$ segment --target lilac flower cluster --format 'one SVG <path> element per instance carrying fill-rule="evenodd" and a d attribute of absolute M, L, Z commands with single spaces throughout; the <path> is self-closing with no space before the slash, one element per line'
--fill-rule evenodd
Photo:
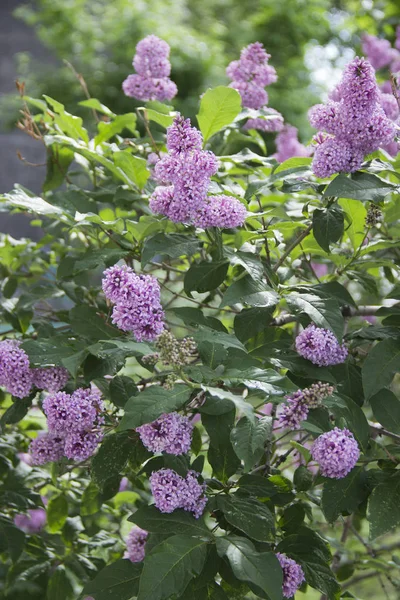
<path fill-rule="evenodd" d="M 308 157 L 311 153 L 310 149 L 300 143 L 297 136 L 298 132 L 297 128 L 290 126 L 286 126 L 277 136 L 275 141 L 277 149 L 277 152 L 274 156 L 278 162 L 283 162 L 293 157 Z"/>
<path fill-rule="evenodd" d="M 163 513 L 170 513 L 179 508 L 192 512 L 196 518 L 199 518 L 203 512 L 207 501 L 205 494 L 205 484 L 200 484 L 198 481 L 199 474 L 194 471 L 189 471 L 184 479 L 173 470 L 169 469 L 162 469 L 152 473 L 150 477 L 150 484 L 156 507 Z"/>
<path fill-rule="evenodd" d="M 360 167 L 365 155 L 370 153 L 382 146 L 393 141 L 395 134 L 395 125 L 386 115 L 380 103 L 380 94 L 375 77 L 375 72 L 370 63 L 363 58 L 357 57 L 346 66 L 341 82 L 333 94 L 337 101 L 330 101 L 326 105 L 320 104 L 311 108 L 309 112 L 309 119 L 312 126 L 324 131 L 314 138 L 317 144 L 312 165 L 315 175 L 323 178 L 338 172 L 353 172 Z"/>
<path fill-rule="evenodd" d="M 124 556 L 134 563 L 143 561 L 145 554 L 145 549 L 146 541 L 148 536 L 148 532 L 144 530 L 139 527 L 135 526 L 131 530 L 128 535 L 126 542 L 127 550 Z"/>
<path fill-rule="evenodd" d="M 145 424 L 136 429 L 140 436 L 142 442 L 147 449 L 153 452 L 165 452 L 169 454 L 179 455 L 184 454 L 190 449 L 192 437 L 193 426 L 188 417 L 183 416 L 175 412 L 168 414 L 164 414 L 151 423 Z"/>
<path fill-rule="evenodd" d="M 283 581 L 282 590 L 284 598 L 291 598 L 305 580 L 304 572 L 301 566 L 297 562 L 283 554 L 278 552 L 275 557 L 277 557 L 283 572 Z"/>
<path fill-rule="evenodd" d="M 321 405 L 322 401 L 333 393 L 334 388 L 328 384 L 321 382 L 313 383 L 309 388 L 304 388 L 303 390 L 299 390 L 286 397 L 286 404 L 282 405 L 278 417 L 278 426 L 291 429 L 299 429 L 301 422 L 307 418 L 310 409 L 314 409 Z"/>
<path fill-rule="evenodd" d="M 167 131 L 167 144 L 168 154 L 159 159 L 155 165 L 153 177 L 162 185 L 157 186 L 150 199 L 150 207 L 153 212 L 165 215 L 174 222 L 192 223 L 200 227 L 235 227 L 244 223 L 247 211 L 237 198 L 220 195 L 207 197 L 208 190 L 211 178 L 218 170 L 218 162 L 216 157 L 212 152 L 202 150 L 203 139 L 201 133 L 190 125 L 190 120 L 178 115 Z"/>
<path fill-rule="evenodd" d="M 46 512 L 43 508 L 38 508 L 36 509 L 29 509 L 26 514 L 17 514 L 14 518 L 14 524 L 20 529 L 26 533 L 30 534 L 34 534 L 40 532 L 46 524 L 47 517 Z"/>
<path fill-rule="evenodd" d="M 169 77 L 171 70 L 171 65 L 169 60 L 170 46 L 163 40 L 154 35 L 149 35 L 138 43 L 136 47 L 136 53 L 133 60 L 133 65 L 137 73 L 129 75 L 122 85 L 125 95 L 143 101 L 156 100 L 161 101 L 171 100 L 177 93 L 177 86 Z"/>
<path fill-rule="evenodd" d="M 313 324 L 310 324 L 296 337 L 295 344 L 296 349 L 299 354 L 306 359 L 319 366 L 327 366 L 339 364 L 344 362 L 348 354 L 347 348 L 339 343 L 333 333 L 326 329 L 317 327 Z"/>
<path fill-rule="evenodd" d="M 254 119 L 249 119 L 245 125 L 244 129 L 258 129 L 266 131 L 278 131 L 282 129 L 283 125 L 283 117 L 276 111 L 267 108 L 268 96 L 265 87 L 277 81 L 276 69 L 267 63 L 270 57 L 261 43 L 256 42 L 242 49 L 240 59 L 231 62 L 226 69 L 227 76 L 232 80 L 230 86 L 238 91 L 241 95 L 243 107 L 257 110 L 262 109 L 266 109 L 275 118 L 269 119 L 256 118 Z"/>
<path fill-rule="evenodd" d="M 69 377 L 68 371 L 62 367 L 54 367 L 30 369 L 29 358 L 25 351 L 20 346 L 20 341 L 16 340 L 5 340 L 0 343 L 0 385 L 6 388 L 7 392 L 18 398 L 25 398 L 31 391 L 33 386 L 51 392 L 61 390 L 66 384 Z"/>
<path fill-rule="evenodd" d="M 102 287 L 107 299 L 114 303 L 112 322 L 123 331 L 131 331 L 138 342 L 154 340 L 164 329 L 164 314 L 160 300 L 160 287 L 157 280 L 150 275 L 136 275 L 131 267 L 115 265 L 105 270 L 102 282 Z"/>
<path fill-rule="evenodd" d="M 354 467 L 360 455 L 360 451 L 357 443 L 352 433 L 347 429 L 340 429 L 336 427 L 331 431 L 327 432 L 319 436 L 314 442 L 311 448 L 311 453 L 312 457 L 319 465 L 321 474 L 326 477 L 340 479 L 346 476 Z"/>
<path fill-rule="evenodd" d="M 79 388 L 71 395 L 64 392 L 58 392 L 48 395 L 43 403 L 43 410 L 47 417 L 48 433 L 43 434 L 31 442 L 30 449 L 33 463 L 38 465 L 53 461 L 60 460 L 64 455 L 68 458 L 77 461 L 82 461 L 93 455 L 103 436 L 102 431 L 98 428 L 103 424 L 104 418 L 100 415 L 104 409 L 100 392 L 95 389 L 87 389 Z"/>

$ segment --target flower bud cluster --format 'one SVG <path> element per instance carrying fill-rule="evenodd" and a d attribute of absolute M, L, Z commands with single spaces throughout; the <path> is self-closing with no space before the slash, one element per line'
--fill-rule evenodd
<path fill-rule="evenodd" d="M 296 337 L 295 346 L 298 353 L 304 358 L 319 366 L 328 366 L 342 363 L 346 360 L 348 353 L 346 346 L 339 344 L 333 333 L 329 330 L 322 328 L 317 328 L 314 324 L 310 324 Z"/>
<path fill-rule="evenodd" d="M 157 280 L 152 275 L 136 275 L 131 267 L 114 265 L 106 270 L 103 274 L 102 287 L 107 299 L 115 304 L 112 315 L 112 322 L 123 331 L 131 331 L 138 342 L 144 341 L 152 341 L 158 337 L 164 328 L 164 313 L 162 309 L 160 298 L 160 287 Z"/>
<path fill-rule="evenodd" d="M 173 336 L 171 332 L 164 330 L 158 338 L 156 345 L 159 352 L 158 358 L 165 364 L 179 367 L 190 363 L 197 350 L 197 347 L 195 341 L 189 337 L 179 340 Z"/>
<path fill-rule="evenodd" d="M 365 221 L 366 227 L 371 227 L 375 226 L 380 222 L 381 222 L 383 218 L 383 214 L 380 208 L 375 204 L 371 202 L 369 205 Z"/>
<path fill-rule="evenodd" d="M 227 76 L 232 80 L 230 86 L 238 91 L 241 95 L 243 107 L 257 110 L 264 109 L 270 113 L 274 117 L 269 119 L 257 118 L 249 119 L 243 128 L 247 129 L 257 129 L 265 131 L 280 131 L 283 126 L 283 117 L 276 111 L 267 107 L 268 99 L 268 94 L 264 88 L 269 85 L 277 81 L 276 69 L 267 63 L 270 57 L 261 43 L 256 42 L 242 49 L 240 59 L 231 62 L 226 69 Z"/>
<path fill-rule="evenodd" d="M 157 186 L 150 199 L 150 207 L 153 212 L 165 215 L 172 221 L 190 223 L 203 228 L 210 227 L 231 228 L 243 224 L 247 213 L 246 209 L 240 201 L 233 197 L 222 195 L 207 197 L 208 190 L 212 176 L 217 172 L 218 162 L 214 153 L 202 150 L 203 140 L 201 133 L 190 125 L 190 120 L 178 115 L 171 126 L 167 130 L 167 144 L 168 154 L 159 159 L 155 165 L 153 175 L 156 180 L 162 185 Z"/>
<path fill-rule="evenodd" d="M 154 35 L 149 35 L 138 43 L 136 47 L 136 53 L 133 60 L 133 65 L 137 73 L 129 75 L 122 85 L 125 95 L 142 101 L 157 100 L 162 102 L 167 100 L 171 100 L 177 93 L 177 86 L 169 77 L 171 70 L 171 65 L 169 59 L 170 48 L 168 43 Z"/>
<path fill-rule="evenodd" d="M 70 395 L 64 392 L 58 392 L 48 395 L 43 402 L 43 410 L 47 418 L 48 432 L 37 437 L 30 445 L 30 452 L 33 464 L 40 465 L 47 462 L 60 460 L 63 456 L 76 461 L 82 461 L 93 455 L 103 436 L 100 428 L 104 421 L 101 414 L 104 409 L 100 392 L 96 389 L 89 389 L 79 388 Z"/>
<path fill-rule="evenodd" d="M 309 119 L 312 126 L 326 133 L 314 138 L 317 144 L 312 165 L 315 175 L 323 178 L 338 172 L 354 172 L 361 166 L 364 156 L 385 145 L 393 142 L 396 129 L 395 125 L 386 115 L 381 105 L 380 94 L 375 77 L 375 71 L 369 62 L 363 58 L 357 57 L 346 66 L 341 82 L 337 87 L 334 94 L 335 99 L 325 105 L 321 104 L 312 107 L 309 112 Z"/>
<path fill-rule="evenodd" d="M 199 518 L 203 512 L 207 501 L 205 494 L 205 484 L 200 484 L 198 481 L 199 474 L 194 471 L 189 471 L 185 478 L 181 476 L 172 469 L 162 469 L 152 473 L 150 477 L 150 484 L 156 507 L 163 513 L 170 513 L 179 508 L 192 512 L 196 518 Z"/>
<path fill-rule="evenodd" d="M 313 384 L 308 388 L 297 391 L 286 397 L 286 404 L 282 405 L 278 417 L 278 424 L 282 427 L 294 430 L 300 428 L 301 422 L 307 418 L 310 409 L 314 409 L 320 406 L 325 398 L 333 394 L 334 388 L 326 383 L 318 382 Z"/>
<path fill-rule="evenodd" d="M 18 398 L 23 398 L 29 395 L 33 387 L 51 392 L 59 391 L 65 386 L 69 378 L 69 374 L 66 368 L 60 367 L 36 368 L 30 369 L 29 358 L 25 351 L 21 348 L 19 340 L 5 340 L 0 343 L 0 385 L 5 388 L 7 392 Z"/>

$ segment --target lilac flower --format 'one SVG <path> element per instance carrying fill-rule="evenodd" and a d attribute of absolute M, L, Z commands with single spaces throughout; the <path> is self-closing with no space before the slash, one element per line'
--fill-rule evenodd
<path fill-rule="evenodd" d="M 375 77 L 375 71 L 369 62 L 362 58 L 357 57 L 345 67 L 341 82 L 337 87 L 333 96 L 336 100 L 324 105 L 317 105 L 309 110 L 309 120 L 312 125 L 323 130 L 330 135 L 320 136 L 315 140 L 318 145 L 315 151 L 313 163 L 313 172 L 319 177 L 326 177 L 338 172 L 353 172 L 360 167 L 365 155 L 392 142 L 395 135 L 395 125 L 386 115 L 381 106 L 382 95 L 378 88 Z"/>
<path fill-rule="evenodd" d="M 362 48 L 363 52 L 367 57 L 374 69 L 378 70 L 389 65 L 393 57 L 393 51 L 391 47 L 390 42 L 384 39 L 377 38 L 376 36 L 365 34 L 362 38 Z"/>
<path fill-rule="evenodd" d="M 296 337 L 295 344 L 296 350 L 300 355 L 318 366 L 327 366 L 339 364 L 345 361 L 348 354 L 348 350 L 344 345 L 340 345 L 333 333 L 327 329 L 321 328 L 317 328 L 314 324 L 310 324 Z"/>
<path fill-rule="evenodd" d="M 64 438 L 60 435 L 48 433 L 45 433 L 40 435 L 31 442 L 29 450 L 32 458 L 32 463 L 35 465 L 42 465 L 48 462 L 54 462 L 59 460 L 62 458 L 64 451 Z"/>
<path fill-rule="evenodd" d="M 194 223 L 197 227 L 206 228 L 210 227 L 231 228 L 237 227 L 243 225 L 247 215 L 247 209 L 239 200 L 231 196 L 219 195 L 217 196 L 209 196 L 204 204 L 195 216 Z"/>
<path fill-rule="evenodd" d="M 46 512 L 43 508 L 38 508 L 36 509 L 29 509 L 26 514 L 17 514 L 14 518 L 14 522 L 17 527 L 26 533 L 30 534 L 34 534 L 40 532 L 46 524 L 47 517 Z"/>
<path fill-rule="evenodd" d="M 30 394 L 32 386 L 32 372 L 30 368 L 29 359 L 25 351 L 20 347 L 20 341 L 14 340 L 5 340 L 0 343 L 0 385 L 6 388 L 6 391 L 16 397 L 23 398 Z"/>
<path fill-rule="evenodd" d="M 137 73 L 129 75 L 122 85 L 125 95 L 144 101 L 153 100 L 163 101 L 172 99 L 177 93 L 177 86 L 169 77 L 171 70 L 171 66 L 169 60 L 169 53 L 170 49 L 167 43 L 154 35 L 150 35 L 139 42 L 136 47 L 136 53 L 133 60 L 133 65 Z"/>
<path fill-rule="evenodd" d="M 76 431 L 68 434 L 65 439 L 64 453 L 67 458 L 80 462 L 85 460 L 93 455 L 102 437 L 100 433 L 81 431 Z"/>
<path fill-rule="evenodd" d="M 286 397 L 286 404 L 281 405 L 278 417 L 278 426 L 291 429 L 299 429 L 301 422 L 307 418 L 309 410 L 316 408 L 321 405 L 323 399 L 333 394 L 334 388 L 328 384 L 322 382 L 318 382 L 313 384 L 308 388 L 302 390 L 298 390 L 292 394 Z"/>
<path fill-rule="evenodd" d="M 310 156 L 310 150 L 298 141 L 297 136 L 298 132 L 297 128 L 290 126 L 286 126 L 278 135 L 275 141 L 277 149 L 277 152 L 274 156 L 278 162 L 283 162 L 293 157 L 305 157 Z"/>
<path fill-rule="evenodd" d="M 242 100 L 242 105 L 245 107 L 255 109 L 259 109 L 268 103 L 268 95 L 266 91 L 261 87 L 251 82 L 235 81 L 230 84 L 230 87 L 234 88 L 240 93 Z"/>
<path fill-rule="evenodd" d="M 123 492 L 127 490 L 129 485 L 129 481 L 127 477 L 122 477 L 121 482 L 120 480 L 119 490 L 117 491 L 122 492 Z"/>
<path fill-rule="evenodd" d="M 33 384 L 39 389 L 45 390 L 49 392 L 56 392 L 64 388 L 69 378 L 69 374 L 68 370 L 62 367 L 48 367 L 46 368 L 37 368 L 33 370 Z"/>
<path fill-rule="evenodd" d="M 314 442 L 311 449 L 312 458 L 319 464 L 321 474 L 326 477 L 338 479 L 345 477 L 354 467 L 360 455 L 360 451 L 357 443 L 352 433 L 347 429 L 340 429 L 336 427 L 332 430 L 319 436 Z"/>
<path fill-rule="evenodd" d="M 152 473 L 150 477 L 150 484 L 152 493 L 155 501 L 155 505 L 161 512 L 170 513 L 179 508 L 182 508 L 187 511 L 193 512 L 195 518 L 199 518 L 203 512 L 207 501 L 205 494 L 205 485 L 198 484 L 198 474 L 193 471 L 189 471 L 185 479 L 170 469 L 162 469 Z"/>
<path fill-rule="evenodd" d="M 274 109 L 265 107 L 263 108 L 269 112 L 267 113 L 273 117 L 271 118 L 254 118 L 248 119 L 243 128 L 243 129 L 247 130 L 254 129 L 260 130 L 266 132 L 272 132 L 281 131 L 284 126 L 284 120 L 282 115 Z"/>
<path fill-rule="evenodd" d="M 125 265 L 121 266 L 115 265 L 103 271 L 102 288 L 106 298 L 112 302 L 118 302 L 127 296 L 135 275 L 132 269 Z"/>
<path fill-rule="evenodd" d="M 396 99 L 392 93 L 380 93 L 380 103 L 386 115 L 390 120 L 395 121 L 399 116 L 399 107 Z"/>
<path fill-rule="evenodd" d="M 148 532 L 138 527 L 133 527 L 129 533 L 126 541 L 127 549 L 126 556 L 130 561 L 135 563 L 143 561 L 145 554 L 145 549 L 146 541 L 148 536 Z"/>
<path fill-rule="evenodd" d="M 72 396 L 64 392 L 58 392 L 47 396 L 43 403 L 43 409 L 47 417 L 49 431 L 67 434 L 71 431 L 78 432 L 90 429 L 95 425 L 97 414 L 97 407 L 87 390 L 79 389 Z"/>
<path fill-rule="evenodd" d="M 276 555 L 283 571 L 283 583 L 282 590 L 284 598 L 292 598 L 305 579 L 304 572 L 300 565 L 292 559 L 283 554 L 278 552 Z"/>
<path fill-rule="evenodd" d="M 190 449 L 192 438 L 193 425 L 188 418 L 174 412 L 169 414 L 164 414 L 151 423 L 142 425 L 136 429 L 140 436 L 142 442 L 147 449 L 153 452 L 165 452 L 169 454 L 179 455 L 184 454 Z"/>
<path fill-rule="evenodd" d="M 166 143 L 169 154 L 173 156 L 183 154 L 185 155 L 194 150 L 202 150 L 203 138 L 200 131 L 191 126 L 189 118 L 185 120 L 181 115 L 178 115 L 171 126 L 167 128 L 167 139 Z"/>

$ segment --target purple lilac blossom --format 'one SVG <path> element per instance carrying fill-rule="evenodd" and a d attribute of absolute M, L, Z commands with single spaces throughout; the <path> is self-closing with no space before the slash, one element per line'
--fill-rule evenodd
<path fill-rule="evenodd" d="M 389 65 L 393 57 L 393 51 L 388 40 L 378 38 L 372 35 L 364 34 L 362 38 L 362 49 L 374 69 L 378 70 Z"/>
<path fill-rule="evenodd" d="M 64 388 L 69 378 L 69 371 L 63 367 L 48 367 L 46 368 L 37 368 L 33 370 L 33 385 L 40 389 L 50 392 L 57 392 Z"/>
<path fill-rule="evenodd" d="M 20 341 L 16 340 L 5 340 L 0 343 L 0 385 L 4 387 L 7 392 L 18 398 L 23 398 L 30 394 L 32 386 L 32 381 L 33 377 L 29 362 L 28 356 L 20 346 Z"/>
<path fill-rule="evenodd" d="M 190 449 L 192 437 L 193 426 L 188 417 L 180 415 L 176 412 L 164 414 L 151 423 L 145 424 L 136 429 L 140 436 L 143 445 L 149 450 L 153 452 L 165 452 L 169 454 L 179 455 L 184 454 Z"/>
<path fill-rule="evenodd" d="M 304 571 L 300 565 L 292 559 L 283 554 L 278 552 L 275 557 L 277 557 L 283 572 L 283 581 L 282 590 L 284 598 L 291 598 L 305 580 Z"/>
<path fill-rule="evenodd" d="M 46 523 L 47 518 L 46 511 L 42 508 L 35 509 L 29 509 L 26 514 L 17 514 L 14 518 L 14 524 L 20 529 L 26 533 L 30 534 L 34 534 L 40 532 L 44 527 Z"/>
<path fill-rule="evenodd" d="M 145 549 L 146 541 L 148 536 L 148 532 L 136 526 L 132 528 L 128 535 L 126 542 L 127 550 L 124 556 L 134 563 L 143 561 L 145 554 Z"/>
<path fill-rule="evenodd" d="M 168 44 L 163 40 L 153 35 L 149 35 L 138 43 L 136 47 L 136 53 L 133 60 L 133 65 L 137 73 L 129 75 L 123 83 L 122 86 L 125 95 L 135 98 L 142 101 L 156 100 L 160 101 L 171 100 L 177 93 L 177 86 L 169 77 L 171 70 L 171 65 L 169 59 L 169 55 L 170 49 Z"/>
<path fill-rule="evenodd" d="M 347 429 L 340 429 L 336 427 L 331 431 L 327 432 L 319 436 L 314 442 L 311 448 L 311 453 L 312 457 L 319 465 L 321 474 L 326 477 L 338 479 L 345 477 L 354 467 L 360 455 L 360 451 L 357 443 L 352 433 Z"/>
<path fill-rule="evenodd" d="M 237 227 L 243 225 L 247 215 L 247 209 L 239 200 L 231 196 L 218 195 L 216 196 L 209 196 L 201 208 L 194 217 L 194 224 L 199 227 L 204 228 L 212 227 L 229 228 Z"/>
<path fill-rule="evenodd" d="M 162 469 L 152 473 L 150 477 L 150 484 L 152 493 L 155 501 L 155 505 L 161 512 L 170 513 L 179 508 L 182 508 L 187 511 L 193 512 L 195 518 L 199 518 L 203 512 L 207 501 L 205 494 L 205 485 L 198 482 L 198 474 L 193 471 L 189 471 L 185 479 L 170 469 Z"/>
<path fill-rule="evenodd" d="M 378 88 L 375 77 L 375 71 L 369 62 L 363 58 L 356 57 L 345 69 L 340 83 L 332 96 L 335 100 L 329 102 L 325 105 L 316 105 L 309 110 L 309 122 L 315 127 L 325 131 L 328 135 L 320 135 L 314 138 L 317 144 L 312 165 L 315 175 L 323 178 L 338 172 L 353 172 L 360 167 L 365 155 L 393 141 L 396 129 L 394 124 L 386 115 L 381 106 L 381 93 Z"/>
<path fill-rule="evenodd" d="M 48 433 L 45 433 L 40 435 L 31 442 L 29 449 L 32 459 L 32 463 L 35 465 L 42 465 L 48 462 L 54 462 L 60 460 L 64 453 L 64 438 L 60 435 Z"/>
<path fill-rule="evenodd" d="M 80 462 L 85 460 L 94 454 L 95 451 L 103 436 L 99 433 L 83 431 L 77 431 L 68 434 L 65 439 L 64 453 L 67 458 Z"/>
<path fill-rule="evenodd" d="M 83 394 L 76 393 L 72 396 L 64 392 L 59 392 L 48 395 L 43 402 L 43 409 L 47 417 L 47 423 L 50 432 L 55 432 L 67 434 L 71 431 L 78 432 L 92 428 L 96 422 L 97 412 L 96 408 L 92 402 Z"/>
<path fill-rule="evenodd" d="M 321 405 L 323 399 L 331 395 L 335 391 L 333 387 L 326 383 L 320 382 L 316 382 L 309 387 L 302 390 L 298 390 L 292 394 L 286 397 L 286 404 L 281 405 L 278 416 L 278 426 L 295 430 L 300 428 L 301 422 L 307 418 L 310 409 L 316 408 Z"/>
<path fill-rule="evenodd" d="M 121 480 L 119 486 L 119 492 L 123 492 L 127 490 L 129 486 L 129 482 L 128 478 L 124 476 Z"/>
<path fill-rule="evenodd" d="M 282 131 L 284 125 L 284 121 L 283 117 L 279 112 L 274 109 L 266 107 L 262 107 L 267 111 L 271 118 L 254 118 L 248 119 L 243 128 L 244 130 L 257 129 L 266 132 L 271 132 Z"/>
<path fill-rule="evenodd" d="M 297 136 L 298 132 L 297 128 L 290 126 L 286 126 L 278 135 L 275 141 L 277 149 L 277 153 L 273 157 L 279 162 L 283 162 L 293 157 L 306 157 L 310 156 L 310 150 L 300 143 Z"/>
<path fill-rule="evenodd" d="M 310 324 L 296 337 L 295 346 L 298 353 L 304 358 L 319 366 L 328 366 L 342 363 L 346 360 L 348 353 L 347 348 L 339 343 L 333 333 L 326 329 L 317 327 L 313 324 Z"/>
<path fill-rule="evenodd" d="M 125 265 L 121 266 L 115 265 L 105 270 L 103 274 L 102 285 L 103 292 L 108 300 L 114 303 L 120 301 L 127 296 L 131 285 L 136 276 L 132 269 Z"/>

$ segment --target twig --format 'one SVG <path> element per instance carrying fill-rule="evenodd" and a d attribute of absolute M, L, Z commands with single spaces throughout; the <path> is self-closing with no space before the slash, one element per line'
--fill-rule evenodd
<path fill-rule="evenodd" d="M 373 423 L 370 421 L 368 421 L 371 430 L 379 435 L 384 435 L 399 442 L 400 442 L 400 435 L 391 432 L 382 427 L 381 425 Z"/>
<path fill-rule="evenodd" d="M 90 100 L 91 98 L 87 85 L 84 78 L 81 74 L 77 72 L 71 63 L 64 59 L 64 63 L 73 73 L 77 79 L 87 99 Z M 95 119 L 97 123 L 101 121 L 95 109 L 92 109 L 92 112 Z"/>
<path fill-rule="evenodd" d="M 313 225 L 312 222 L 289 246 L 274 266 L 272 271 L 276 272 L 297 245 L 299 245 L 311 232 Z"/>

